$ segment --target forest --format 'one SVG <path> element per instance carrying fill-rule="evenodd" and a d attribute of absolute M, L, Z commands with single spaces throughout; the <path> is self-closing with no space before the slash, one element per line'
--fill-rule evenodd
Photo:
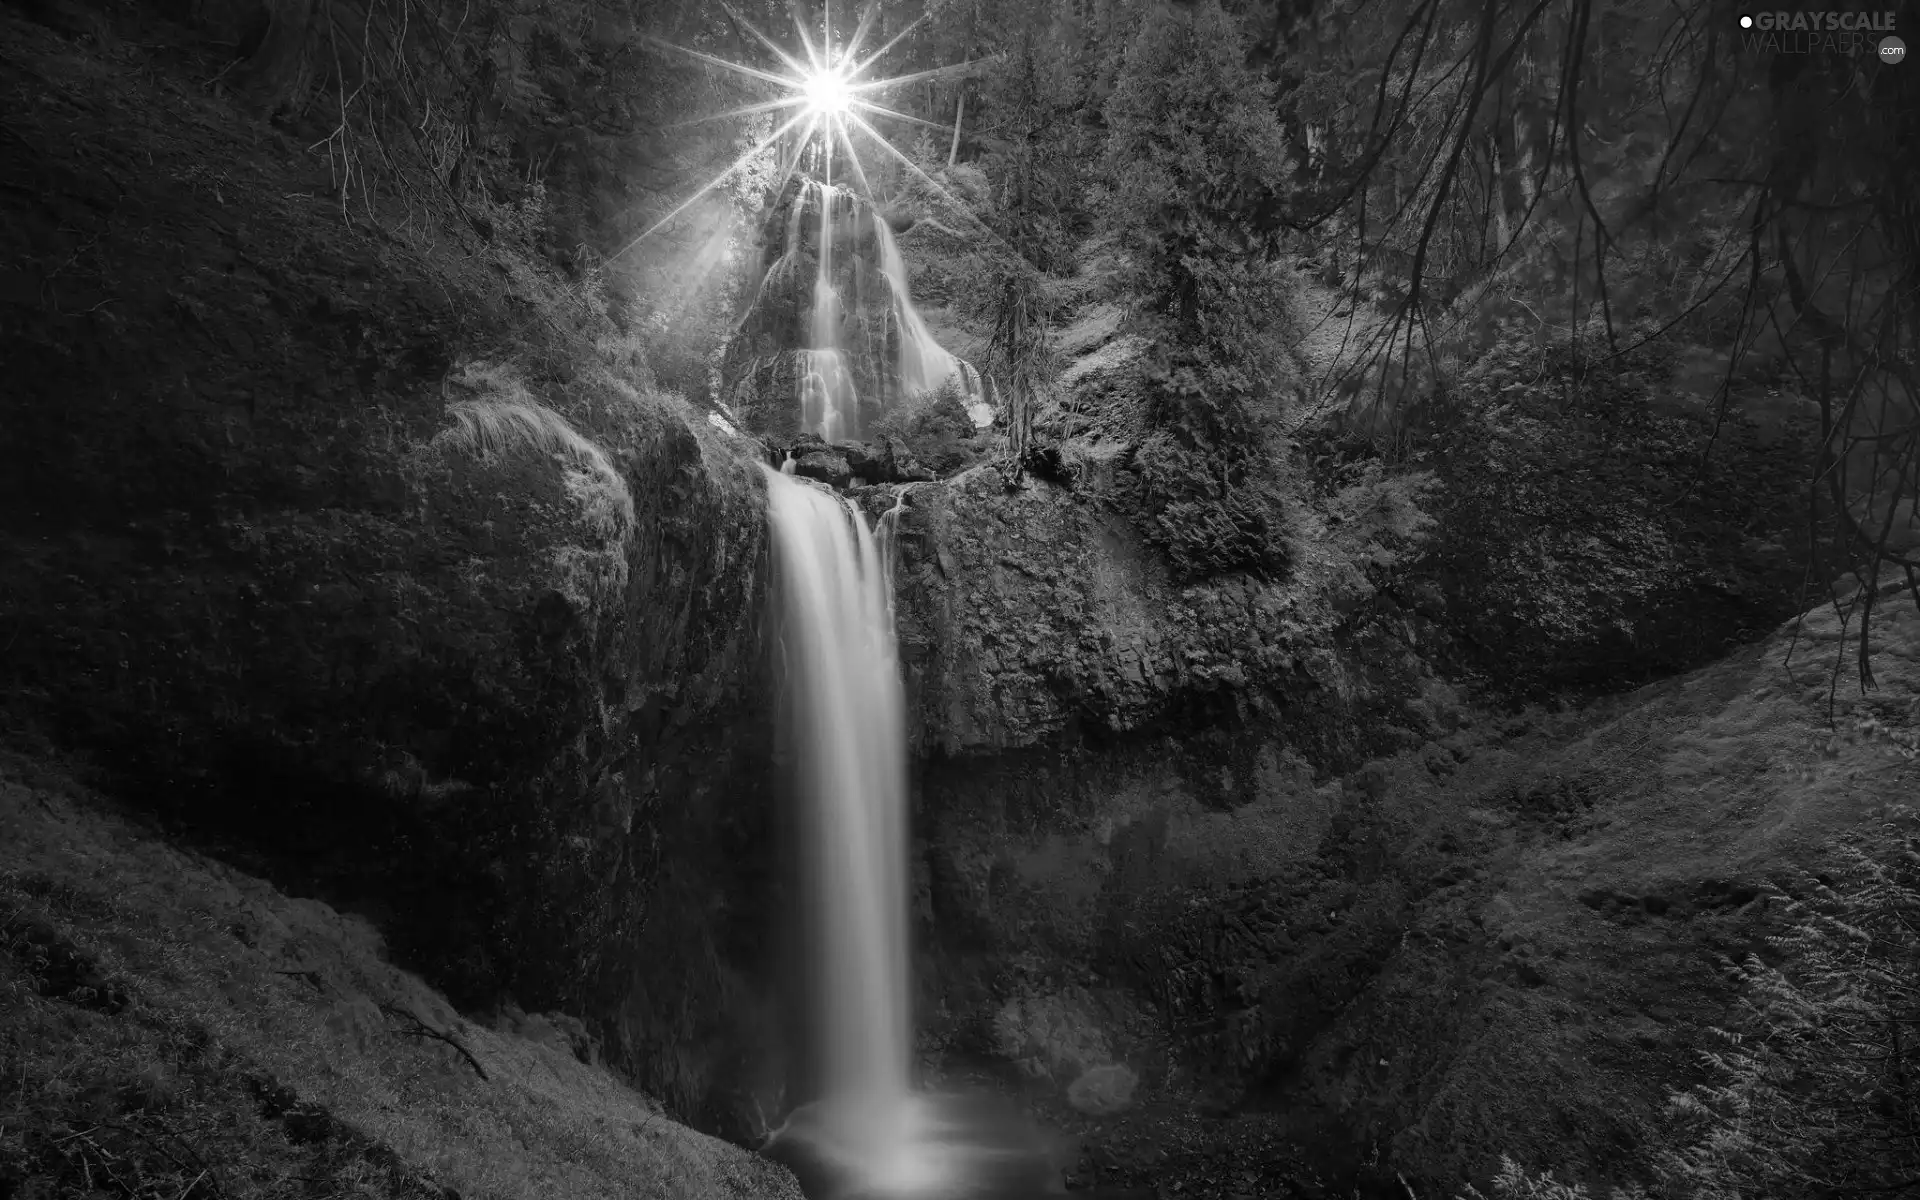
<path fill-rule="evenodd" d="M 1904 5 L 1753 13 L 1721 0 L 5 0 L 0 5 L 0 1079 L 0 1197 L 928 1197 L 1862 1200 L 1920 1192 L 1920 312 L 1920 75 Z M 833 1106 L 896 1057 L 892 1108 L 953 1114 L 953 1146 L 900 1167 L 873 1111 Z"/>

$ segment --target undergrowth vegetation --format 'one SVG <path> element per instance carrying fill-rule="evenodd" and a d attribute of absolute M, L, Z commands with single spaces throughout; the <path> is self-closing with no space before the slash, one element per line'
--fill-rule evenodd
<path fill-rule="evenodd" d="M 797 1196 L 777 1169 L 671 1122 L 657 1104 L 567 1050 L 456 1015 L 443 999 L 383 960 L 383 942 L 365 923 L 148 838 L 119 820 L 59 773 L 0 757 L 0 1192 L 24 1198 L 109 1195 L 129 1198 L 351 1196 L 420 1200 L 565 1196 L 673 1200 L 695 1195 Z"/>
<path fill-rule="evenodd" d="M 1743 992 L 1736 1020 L 1718 1031 L 1719 1044 L 1700 1052 L 1707 1079 L 1672 1094 L 1665 1143 L 1655 1162 L 1654 1194 L 1674 1200 L 1756 1200 L 1803 1196 L 1854 1200 L 1912 1193 L 1920 1184 L 1920 1077 L 1914 1070 L 1914 1027 L 1920 1023 L 1920 820 L 1911 809 L 1894 808 L 1834 844 L 1830 868 L 1770 894 L 1783 916 L 1770 951 L 1728 966 Z M 1499 1200 L 1587 1200 L 1587 1189 L 1505 1159 L 1492 1185 Z M 1634 1187 L 1612 1193 L 1618 1200 L 1641 1200 L 1648 1191 Z"/>
<path fill-rule="evenodd" d="M 1629 686 L 1693 665 L 1774 625 L 1792 606 L 1806 560 L 1805 482 L 1809 465 L 1805 423 L 1770 429 L 1666 395 L 1675 348 L 1659 343 L 1620 357 L 1579 353 L 1564 345 L 1537 347 L 1515 337 L 1499 344 L 1415 414 L 1393 456 L 1401 467 L 1429 469 L 1441 485 L 1429 501 L 1436 521 L 1429 549 L 1410 573 L 1438 586 L 1447 599 L 1449 628 L 1463 641 L 1468 666 L 1509 694 Z"/>
<path fill-rule="evenodd" d="M 1738 1019 L 1703 1056 L 1710 1078 L 1673 1097 L 1677 1144 L 1663 1164 L 1676 1190 L 1693 1200 L 1743 1200 L 1755 1196 L 1868 1197 L 1920 1189 L 1920 1073 L 1915 1066 L 1915 1029 L 1920 1026 L 1920 816 L 1899 808 L 1840 842 L 1828 871 L 1795 881 L 1796 897 L 1777 891 L 1788 928 L 1775 940 L 1773 961 L 1752 955 L 1737 966 L 1746 996 Z"/>
<path fill-rule="evenodd" d="M 874 425 L 870 435 L 875 439 L 898 438 L 912 446 L 915 454 L 929 467 L 944 474 L 953 472 L 973 460 L 977 451 L 975 426 L 966 408 L 966 398 L 957 379 L 949 378 L 933 388 L 906 396 L 890 408 Z"/>
<path fill-rule="evenodd" d="M 487 456 L 527 451 L 557 457 L 565 464 L 567 493 L 581 508 L 583 518 L 601 537 L 614 540 L 634 524 L 634 502 L 625 481 L 600 448 L 581 435 L 560 415 L 526 397 L 522 387 L 518 398 L 458 400 L 447 407 L 453 426 L 435 435 L 432 445 L 445 450 Z"/>

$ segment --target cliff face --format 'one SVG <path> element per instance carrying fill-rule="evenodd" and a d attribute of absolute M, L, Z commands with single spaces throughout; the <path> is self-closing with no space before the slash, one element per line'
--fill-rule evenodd
<path fill-rule="evenodd" d="M 911 489 L 902 524 L 902 569 L 898 577 L 900 631 L 908 683 L 916 702 L 911 738 L 924 756 L 949 756 L 1026 748 L 1066 738 L 1107 738 L 1259 720 L 1277 738 L 1331 759 L 1352 755 L 1368 735 L 1355 732 L 1355 714 L 1386 688 L 1370 674 L 1403 666 L 1342 639 L 1359 633 L 1345 626 L 1336 604 L 1355 604 L 1366 591 L 1365 580 L 1323 560 L 1281 583 L 1231 577 L 1197 587 L 1175 588 L 1124 517 L 1094 494 L 1036 479 L 1010 490 L 998 470 L 983 467 L 946 483 Z"/>
<path fill-rule="evenodd" d="M 397 955 L 470 1009 L 504 1000 L 590 1014 L 610 1037 L 613 1060 L 655 1083 L 683 1111 L 699 1110 L 720 1031 L 710 1002 L 723 989 L 706 944 L 736 936 L 697 878 L 720 859 L 750 888 L 768 767 L 759 627 L 764 579 L 759 482 L 704 420 L 645 387 L 613 330 L 581 307 L 571 286 L 506 239 L 482 240 L 448 209 L 344 213 L 293 139 L 180 82 L 200 43 L 159 19 L 139 30 L 161 50 L 119 49 L 154 69 L 112 68 L 92 46 L 1 13 L 0 92 L 12 97 L 0 240 L 0 352 L 10 375 L 0 407 L 0 626 L 8 648 L 0 674 L 12 735 L 84 749 L 105 782 L 277 880 L 374 915 Z M 654 972 L 665 962 L 678 974 L 664 993 Z"/>

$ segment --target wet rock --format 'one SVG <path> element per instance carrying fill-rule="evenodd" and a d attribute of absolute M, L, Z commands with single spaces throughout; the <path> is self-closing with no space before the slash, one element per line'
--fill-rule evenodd
<path fill-rule="evenodd" d="M 843 454 L 851 471 L 868 483 L 890 482 L 894 467 L 891 443 L 883 440 L 879 443 L 851 442 L 839 444 L 835 447 Z"/>
<path fill-rule="evenodd" d="M 836 488 L 844 488 L 852 481 L 853 473 L 846 455 L 828 451 L 812 451 L 795 457 L 795 475 L 826 483 Z"/>
<path fill-rule="evenodd" d="M 476 1012 L 493 1006 L 506 982 L 551 1004 L 579 978 L 634 978 L 632 966 L 677 951 L 687 923 L 656 909 L 654 838 L 725 892 L 747 842 L 760 801 L 766 776 L 759 628 L 763 519 L 757 482 L 709 442 L 721 436 L 578 349 L 580 328 L 556 326 L 516 345 L 540 376 L 454 360 L 469 347 L 505 347 L 516 317 L 495 283 L 439 251 L 400 262 L 319 211 L 254 221 L 299 187 L 305 168 L 215 119 L 140 142 L 140 171 L 125 147 L 94 156 L 49 126 L 24 127 L 17 189 L 0 200 L 24 272 L 36 278 L 71 254 L 44 214 L 119 195 L 165 238 L 110 222 L 84 235 L 116 275 L 115 301 L 88 317 L 10 308 L 0 356 L 19 370 L 0 406 L 0 606 L 14 641 L 0 665 L 0 696 L 30 696 L 50 740 L 100 754 L 129 802 L 159 810 L 312 889 L 366 896 L 391 949 Z M 709 1065 L 677 1066 L 716 999 L 614 989 L 596 995 L 590 1015 L 601 1029 L 629 1019 L 619 1064 L 641 1080 L 682 1079 L 686 1110 L 700 1109 Z M 109 139 L 124 139 L 164 89 L 144 74 L 92 92 L 93 120 Z M 238 163 L 223 206 L 172 184 L 208 162 Z M 547 306 L 558 283 L 518 273 L 514 300 Z M 112 1007 L 122 999 L 75 976 L 62 994 Z M 183 285 L 179 254 L 217 266 Z"/>
<path fill-rule="evenodd" d="M 932 481 L 936 476 L 932 470 L 920 464 L 903 438 L 885 434 L 873 443 L 855 442 L 836 444 L 835 449 L 846 456 L 850 468 L 854 475 L 874 484 Z"/>

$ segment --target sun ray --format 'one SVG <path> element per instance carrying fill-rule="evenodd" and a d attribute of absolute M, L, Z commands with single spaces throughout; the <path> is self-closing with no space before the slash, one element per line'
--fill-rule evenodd
<path fill-rule="evenodd" d="M 851 139 L 848 124 L 844 122 L 837 122 L 835 130 L 846 150 L 846 154 L 854 177 L 870 202 L 875 200 L 874 192 L 868 180 Z"/>
<path fill-rule="evenodd" d="M 792 95 L 773 100 L 746 105 L 665 125 L 662 129 L 677 129 L 722 119 L 753 115 L 801 105 L 806 102 L 804 96 Z"/>
<path fill-rule="evenodd" d="M 879 0 L 870 0 L 864 9 L 854 32 L 841 58 L 842 63 L 854 64 L 860 46 L 873 23 L 878 11 Z M 847 73 L 850 77 L 860 70 L 861 66 L 852 66 Z"/>
<path fill-rule="evenodd" d="M 1007 243 L 940 182 L 892 144 L 863 114 L 944 132 L 949 126 L 877 102 L 877 98 L 895 89 L 917 83 L 974 76 L 999 56 L 990 56 L 887 78 L 866 78 L 864 73 L 934 15 L 929 9 L 868 55 L 860 54 L 879 17 L 878 0 L 866 2 L 843 50 L 835 51 L 832 0 L 823 0 L 817 40 L 799 4 L 789 4 L 803 54 L 791 53 L 754 25 L 728 0 L 718 2 L 735 23 L 768 49 L 792 75 L 758 68 L 653 37 L 649 41 L 702 62 L 782 89 L 778 98 L 736 105 L 724 111 L 676 122 L 670 128 L 797 109 L 778 128 L 610 257 L 615 259 L 656 233 L 757 156 L 781 145 L 792 145 L 792 153 L 783 153 L 774 194 L 779 197 L 803 167 L 829 177 L 837 169 L 833 159 L 844 151 L 850 179 L 870 202 L 878 203 L 854 136 L 857 131 L 906 168 L 947 203 L 954 215 L 1004 247 Z"/>
<path fill-rule="evenodd" d="M 732 62 L 726 59 L 657 38 L 649 38 L 656 45 L 685 54 L 712 65 L 756 79 L 789 88 L 795 86 L 795 80 L 764 70 Z"/>
<path fill-rule="evenodd" d="M 866 59 L 857 63 L 850 73 L 856 75 L 862 72 L 887 53 L 920 25 L 929 19 L 932 14 L 930 10 L 911 22 L 891 39 Z"/>
<path fill-rule="evenodd" d="M 853 104 L 863 111 L 879 113 L 890 118 L 897 119 L 943 132 L 949 129 L 948 125 L 923 119 L 865 100 L 856 100 Z"/>
<path fill-rule="evenodd" d="M 891 88 L 928 80 L 971 75 L 990 62 L 993 58 L 981 58 L 958 64 L 934 68 L 905 75 L 860 82 L 850 85 L 852 90 L 857 94 L 865 92 L 886 90 Z"/>
<path fill-rule="evenodd" d="M 679 215 L 695 202 L 753 159 L 804 119 L 805 113 L 793 117 L 762 142 L 747 150 L 723 171 L 643 232 L 632 239 L 618 251 L 607 257 L 608 262 L 620 257 Z"/>
<path fill-rule="evenodd" d="M 805 74 L 807 66 L 789 54 L 784 48 L 746 19 L 726 0 L 719 0 L 721 6 L 733 20 L 744 28 L 755 38 L 767 47 L 792 71 L 797 75 Z"/>
<path fill-rule="evenodd" d="M 820 54 L 816 49 L 797 5 L 792 11 L 795 25 L 811 66 L 812 71 L 817 72 L 825 68 Z"/>
<path fill-rule="evenodd" d="M 794 175 L 804 154 L 804 149 L 811 141 L 817 130 L 818 118 L 811 118 L 807 129 L 800 139 L 796 151 L 789 157 L 780 177 L 773 187 L 772 194 L 777 199 L 784 191 L 787 183 Z"/>
<path fill-rule="evenodd" d="M 951 204 L 965 220 L 1010 252 L 1018 254 L 1016 250 L 977 216 L 942 184 L 887 141 L 868 123 L 856 114 L 849 112 L 848 119 L 859 124 L 882 148 L 892 155 Z"/>

